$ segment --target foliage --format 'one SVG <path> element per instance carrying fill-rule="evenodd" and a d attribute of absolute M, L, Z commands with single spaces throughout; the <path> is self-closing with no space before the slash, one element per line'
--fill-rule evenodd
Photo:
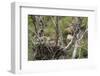
<path fill-rule="evenodd" d="M 86 17 L 82 17 L 66 16 L 42 16 L 28 15 L 28 60 L 43 60 L 60 59 L 71 59 L 75 58 L 78 59 L 83 58 L 87 58 L 88 56 L 88 34 L 87 30 L 88 26 L 88 18 Z"/>

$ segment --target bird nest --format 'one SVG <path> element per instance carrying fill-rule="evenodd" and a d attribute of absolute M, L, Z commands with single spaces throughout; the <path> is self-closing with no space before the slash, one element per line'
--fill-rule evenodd
<path fill-rule="evenodd" d="M 34 60 L 47 60 L 60 59 L 65 59 L 66 53 L 64 52 L 62 47 L 58 46 L 51 46 L 53 45 L 49 46 L 51 45 L 41 44 L 37 44 L 33 49 L 34 56 L 33 57 Z"/>

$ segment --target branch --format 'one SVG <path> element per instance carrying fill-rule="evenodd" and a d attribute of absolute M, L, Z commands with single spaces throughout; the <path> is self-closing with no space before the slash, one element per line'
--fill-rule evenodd
<path fill-rule="evenodd" d="M 56 27 L 56 24 L 51 16 L 50 15 L 51 20 Z"/>
<path fill-rule="evenodd" d="M 75 38 L 73 38 L 63 50 L 67 50 L 72 43 L 74 39 Z"/>
<path fill-rule="evenodd" d="M 82 38 L 83 38 L 85 34 L 88 30 L 86 29 L 82 35 L 79 39 L 80 40 L 76 40 L 75 43 L 74 47 L 75 45 L 74 50 L 72 56 L 72 58 L 75 58 L 77 51 L 79 45 L 78 42 L 79 44 Z"/>
<path fill-rule="evenodd" d="M 79 40 L 81 40 L 84 36 L 85 34 L 88 30 L 89 29 L 86 29 L 83 34 L 80 38 Z"/>
<path fill-rule="evenodd" d="M 57 36 L 56 41 L 56 45 L 58 45 L 60 43 L 62 47 L 64 47 L 63 38 L 61 28 L 60 29 L 59 17 L 57 15 L 56 20 L 56 22 L 54 21 L 52 17 L 50 17 L 52 22 L 53 22 L 54 25 L 56 30 L 56 38 Z M 58 39 L 60 42 L 58 44 Z"/>
<path fill-rule="evenodd" d="M 75 43 L 73 52 L 72 57 L 74 59 L 76 55 L 78 46 L 78 41 L 76 39 Z"/>

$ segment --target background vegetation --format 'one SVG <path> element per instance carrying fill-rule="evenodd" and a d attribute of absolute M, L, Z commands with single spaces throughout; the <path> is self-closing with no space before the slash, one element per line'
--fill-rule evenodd
<path fill-rule="evenodd" d="M 88 32 L 87 28 L 88 24 L 88 18 L 86 17 L 82 17 L 66 16 L 42 16 L 28 15 L 28 60 L 43 60 L 60 59 L 74 59 L 87 58 L 88 56 Z"/>

